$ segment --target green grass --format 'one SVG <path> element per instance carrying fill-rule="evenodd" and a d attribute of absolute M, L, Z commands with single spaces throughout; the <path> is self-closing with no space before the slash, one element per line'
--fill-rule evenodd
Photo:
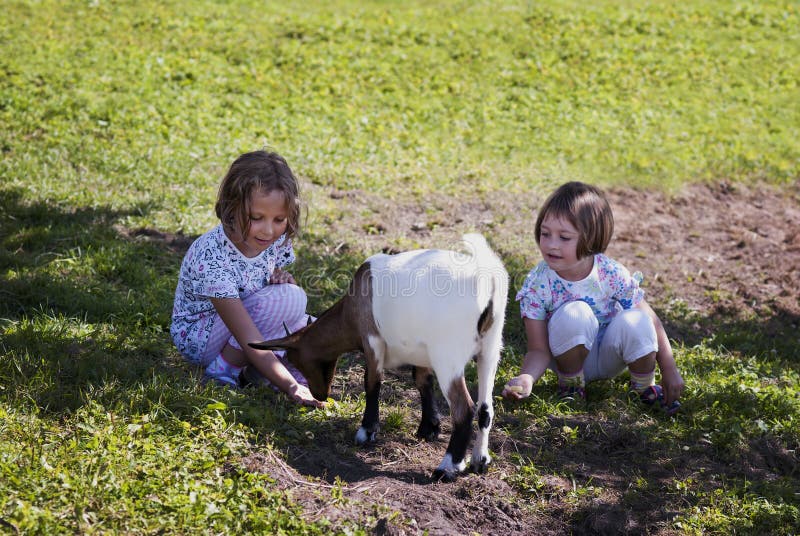
<path fill-rule="evenodd" d="M 439 193 L 469 199 L 486 191 L 538 192 L 570 177 L 634 188 L 673 188 L 696 180 L 794 182 L 800 170 L 800 29 L 800 9 L 795 2 L 736 3 L 602 2 L 589 7 L 577 2 L 302 2 L 23 2 L 7 1 L 0 28 L 0 531 L 31 533 L 364 533 L 364 520 L 337 526 L 304 517 L 292 496 L 276 489 L 268 476 L 245 471 L 230 461 L 253 452 L 307 444 L 311 433 L 345 434 L 336 426 L 357 421 L 364 398 L 347 397 L 325 412 L 307 412 L 268 392 L 240 393 L 198 385 L 168 340 L 169 315 L 182 251 L 142 237 L 126 239 L 117 230 L 139 228 L 196 235 L 213 225 L 213 199 L 224 168 L 240 153 L 267 145 L 283 153 L 302 180 L 339 190 L 362 189 L 397 200 Z M 517 436 L 532 427 L 555 444 L 580 451 L 603 439 L 606 423 L 622 422 L 622 437 L 638 438 L 666 461 L 697 451 L 732 464 L 759 444 L 794 450 L 800 445 L 798 349 L 749 335 L 744 326 L 725 326 L 728 335 L 675 349 L 687 380 L 687 414 L 661 423 L 625 405 L 619 383 L 600 384 L 606 396 L 593 408 L 601 428 L 570 420 L 574 413 L 549 401 L 552 378 L 546 377 L 528 404 L 497 409 L 520 420 L 502 427 Z M 718 480 L 706 474 L 659 483 L 639 482 L 627 501 L 664 500 L 679 510 L 672 528 L 692 534 L 800 532 L 796 470 L 774 481 Z M 327 254 L 323 240 L 336 233 L 337 209 L 312 207 L 306 239 L 298 244 L 298 269 L 319 278 L 352 270 L 366 252 L 355 249 L 337 257 Z M 575 472 L 550 466 L 545 448 L 540 458 L 520 456 L 513 488 L 545 509 L 549 495 L 539 475 Z M 519 364 L 521 325 L 510 313 L 500 384 Z M 320 281 L 311 309 L 319 311 L 336 297 L 346 280 Z M 403 407 L 385 407 L 386 431 L 410 426 Z M 577 513 L 600 490 L 581 482 L 570 496 Z M 735 352 L 724 347 L 739 334 L 746 334 Z M 518 273 L 525 260 L 507 259 Z"/>
<path fill-rule="evenodd" d="M 543 383 L 534 387 L 533 400 L 523 406 L 500 404 L 499 411 L 501 427 L 513 437 L 534 441 L 537 446 L 514 458 L 516 470 L 508 482 L 543 515 L 552 509 L 552 501 L 560 495 L 543 475 L 559 475 L 573 486 L 564 499 L 572 504 L 578 527 L 582 516 L 591 514 L 591 499 L 608 491 L 585 473 L 595 471 L 624 478 L 629 485 L 617 508 L 634 511 L 662 508 L 677 510 L 671 527 L 683 534 L 773 534 L 796 533 L 800 525 L 795 458 L 783 449 L 800 446 L 800 397 L 798 393 L 800 378 L 797 362 L 759 357 L 745 357 L 703 344 L 690 348 L 677 346 L 675 353 L 687 383 L 682 412 L 669 423 L 625 402 L 625 379 L 590 384 L 588 416 L 552 402 L 555 378 L 546 376 Z M 750 465 L 758 452 L 776 466 L 779 477 L 765 480 Z M 720 467 L 742 467 L 730 477 Z M 690 477 L 680 478 L 690 466 Z M 517 358 L 512 351 L 506 360 Z"/>
<path fill-rule="evenodd" d="M 138 2 L 8 2 L 0 39 L 3 43 L 0 146 L 4 155 L 0 173 L 36 200 L 133 211 L 128 219 L 155 224 L 159 229 L 202 231 L 211 221 L 206 208 L 225 166 L 239 153 L 267 144 L 285 154 L 300 175 L 317 183 L 344 188 L 364 187 L 387 196 L 435 191 L 466 192 L 497 188 L 525 190 L 538 183 L 574 177 L 641 186 L 720 178 L 789 181 L 798 175 L 798 81 L 800 77 L 797 3 L 791 2 L 751 5 L 726 2 L 629 4 L 615 1 L 592 8 L 579 8 L 571 2 L 517 3 L 498 8 L 492 3 L 449 3 L 323 2 L 293 7 L 255 2 L 136 3 Z"/>

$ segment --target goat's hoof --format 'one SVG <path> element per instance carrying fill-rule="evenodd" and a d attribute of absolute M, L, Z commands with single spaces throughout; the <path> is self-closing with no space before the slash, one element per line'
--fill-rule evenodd
<path fill-rule="evenodd" d="M 451 470 L 449 471 L 437 468 L 433 473 L 432 477 L 434 481 L 446 482 L 447 483 L 455 481 L 458 475 L 458 472 Z"/>
<path fill-rule="evenodd" d="M 482 474 L 486 473 L 491 462 L 491 458 L 488 456 L 482 456 L 478 459 L 473 459 L 471 463 L 471 469 L 474 473 L 478 474 Z"/>
<path fill-rule="evenodd" d="M 375 441 L 377 434 L 377 430 L 369 431 L 363 427 L 360 427 L 357 432 L 355 438 L 355 442 L 357 446 L 363 446 L 367 444 Z"/>
<path fill-rule="evenodd" d="M 416 436 L 424 440 L 429 441 L 433 441 L 437 439 L 440 433 L 441 429 L 440 423 L 438 421 L 434 423 L 424 423 L 426 422 L 420 424 L 416 433 Z"/>
<path fill-rule="evenodd" d="M 463 459 L 456 463 L 453 463 L 452 454 L 448 452 L 438 467 L 433 473 L 433 479 L 437 481 L 450 482 L 454 481 L 458 475 L 466 469 L 466 464 Z"/>

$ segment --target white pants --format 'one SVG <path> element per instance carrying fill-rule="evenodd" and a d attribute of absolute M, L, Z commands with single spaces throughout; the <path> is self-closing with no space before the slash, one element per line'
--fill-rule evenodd
<path fill-rule="evenodd" d="M 559 356 L 578 345 L 583 345 L 590 351 L 584 363 L 584 376 L 586 381 L 612 378 L 623 372 L 629 364 L 657 350 L 658 346 L 655 328 L 651 319 L 647 313 L 637 308 L 621 311 L 610 321 L 598 345 L 599 323 L 590 306 L 581 300 L 564 304 L 554 312 L 548 323 L 549 345 L 553 356 Z M 550 362 L 550 368 L 555 371 L 555 358 Z"/>
<path fill-rule="evenodd" d="M 305 312 L 307 303 L 307 297 L 305 293 L 300 287 L 290 284 L 276 284 L 267 286 L 243 300 L 243 305 L 266 341 L 285 336 L 284 321 L 291 332 L 295 331 L 306 325 L 308 317 Z M 216 315 L 209 339 L 199 364 L 205 368 L 216 357 L 227 344 L 237 349 L 241 349 L 240 345 L 220 317 Z"/>

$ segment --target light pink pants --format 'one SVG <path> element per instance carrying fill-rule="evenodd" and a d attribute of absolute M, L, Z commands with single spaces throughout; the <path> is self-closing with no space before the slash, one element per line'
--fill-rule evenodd
<path fill-rule="evenodd" d="M 309 317 L 306 313 L 307 297 L 304 291 L 298 286 L 291 284 L 276 284 L 267 286 L 243 300 L 243 304 L 265 340 L 275 339 L 285 336 L 284 322 L 291 332 L 295 331 L 306 325 Z M 201 366 L 205 367 L 218 356 L 227 343 L 238 350 L 242 348 L 218 314 L 215 319 L 207 345 L 200 361 Z M 294 376 L 295 371 L 288 367 Z"/>

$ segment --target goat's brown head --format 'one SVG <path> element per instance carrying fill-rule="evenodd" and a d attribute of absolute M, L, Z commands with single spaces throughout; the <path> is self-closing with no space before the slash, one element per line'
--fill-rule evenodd
<path fill-rule="evenodd" d="M 308 382 L 309 389 L 314 398 L 324 402 L 329 397 L 330 391 L 339 355 L 327 355 L 324 350 L 320 352 L 312 348 L 308 342 L 304 342 L 304 334 L 314 325 L 312 324 L 282 338 L 249 344 L 252 348 L 267 350 L 285 350 L 286 359 L 298 369 Z"/>

